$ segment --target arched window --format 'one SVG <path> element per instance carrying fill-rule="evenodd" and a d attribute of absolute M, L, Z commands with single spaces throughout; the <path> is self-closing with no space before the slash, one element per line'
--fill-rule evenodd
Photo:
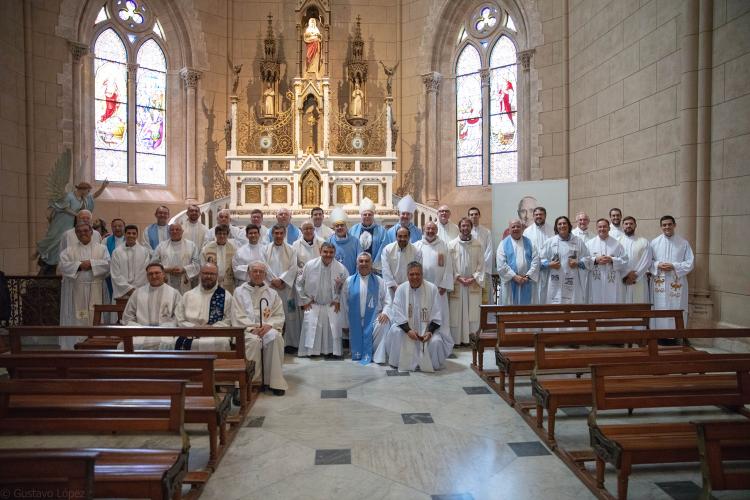
<path fill-rule="evenodd" d="M 166 83 L 167 61 L 160 43 L 164 41 L 163 31 L 158 21 L 143 2 L 134 0 L 109 0 L 100 11 L 95 22 L 98 34 L 93 45 L 94 49 L 94 178 L 98 181 L 106 179 L 118 183 L 166 185 Z"/>
<path fill-rule="evenodd" d="M 509 182 L 518 181 L 518 115 L 516 94 L 517 82 L 517 49 L 512 37 L 516 29 L 510 15 L 493 4 L 486 4 L 475 10 L 460 31 L 455 69 L 456 85 L 456 183 L 458 187 Z"/>

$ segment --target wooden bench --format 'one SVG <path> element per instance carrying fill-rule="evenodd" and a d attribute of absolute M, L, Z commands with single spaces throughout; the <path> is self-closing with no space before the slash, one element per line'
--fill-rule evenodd
<path fill-rule="evenodd" d="M 730 490 L 750 490 L 750 470 L 745 463 L 743 468 L 727 469 L 724 455 L 727 449 L 744 450 L 745 454 L 739 458 L 745 461 L 750 460 L 750 420 L 735 421 L 718 420 L 693 422 L 697 430 L 698 442 L 703 480 L 701 500 L 711 500 L 713 491 Z"/>
<path fill-rule="evenodd" d="M 535 365 L 532 377 L 532 394 L 536 403 L 536 426 L 542 429 L 544 410 L 548 413 L 547 432 L 548 445 L 555 446 L 554 433 L 557 408 L 576 406 L 587 406 L 592 404 L 592 383 L 590 378 L 540 378 L 546 373 L 586 373 L 592 364 L 657 362 L 662 361 L 686 361 L 711 358 L 711 354 L 685 346 L 659 346 L 658 341 L 667 338 L 687 339 L 694 338 L 750 337 L 750 329 L 703 329 L 699 330 L 639 330 L 574 333 L 538 334 L 535 339 Z M 553 349 L 568 345 L 591 346 L 637 343 L 637 347 L 575 349 Z M 738 358 L 745 357 L 739 353 Z"/>
<path fill-rule="evenodd" d="M 94 497 L 109 497 L 163 499 L 180 498 L 182 481 L 187 473 L 189 442 L 184 430 L 185 382 L 172 380 L 28 380 L 0 381 L 0 434 L 99 433 L 157 433 L 177 436 L 181 444 L 180 449 L 170 450 L 138 449 L 85 449 L 97 453 L 94 475 Z M 167 399 L 168 405 L 144 411 L 144 401 L 150 398 Z"/>
<path fill-rule="evenodd" d="M 122 339 L 117 337 L 89 337 L 85 340 L 77 343 L 73 348 L 84 350 L 117 349 L 118 345 L 122 342 Z M 103 314 L 108 313 L 117 314 L 118 322 L 122 319 L 125 308 L 125 304 L 96 304 L 94 307 L 93 326 L 104 326 L 102 319 Z"/>
<path fill-rule="evenodd" d="M 0 490 L 9 492 L 19 490 L 18 494 L 12 496 L 32 498 L 35 492 L 39 492 L 37 498 L 75 498 L 86 499 L 93 498 L 94 491 L 95 461 L 99 453 L 93 450 L 55 449 L 9 449 L 0 451 Z"/>
<path fill-rule="evenodd" d="M 735 355 L 715 355 L 715 360 L 674 361 L 654 363 L 593 365 L 592 370 L 594 408 L 589 416 L 589 432 L 591 445 L 596 455 L 596 483 L 598 488 L 604 488 L 605 466 L 607 462 L 615 466 L 618 478 L 617 497 L 623 500 L 627 498 L 628 480 L 633 465 L 699 461 L 698 442 L 695 426 L 688 422 L 663 423 L 659 422 L 599 426 L 596 415 L 605 410 L 699 406 L 720 406 L 738 409 L 750 402 L 750 355 L 738 360 Z M 727 458 L 732 459 L 747 453 L 743 443 L 739 448 L 727 446 L 723 451 Z"/>
<path fill-rule="evenodd" d="M 497 376 L 499 395 L 504 396 L 506 375 L 508 379 L 507 399 L 511 405 L 515 403 L 515 376 L 522 373 L 529 374 L 533 368 L 535 363 L 533 350 L 502 350 L 509 347 L 517 348 L 522 347 L 533 348 L 535 335 L 548 330 L 557 331 L 561 330 L 580 329 L 586 331 L 602 331 L 602 329 L 646 329 L 652 318 L 672 318 L 679 329 L 683 328 L 682 310 L 644 310 L 642 311 L 610 311 L 533 314 L 523 315 L 519 314 L 503 315 L 498 320 L 498 336 L 495 350 L 497 371 L 493 376 Z M 535 331 L 512 331 L 516 329 L 533 330 Z"/>
<path fill-rule="evenodd" d="M 177 353 L 185 355 L 200 354 L 214 354 L 218 357 L 215 362 L 215 379 L 218 384 L 232 385 L 238 384 L 240 389 L 240 414 L 245 415 L 249 409 L 252 381 L 255 371 L 254 361 L 245 359 L 245 344 L 244 327 L 196 327 L 192 328 L 164 327 L 103 326 L 97 327 L 53 327 L 20 326 L 9 328 L 10 336 L 11 352 L 15 354 L 46 352 L 33 350 L 29 347 L 23 347 L 21 341 L 22 337 L 99 336 L 114 336 L 122 339 L 123 352 L 140 354 Z M 134 350 L 133 341 L 134 337 L 179 337 L 177 336 L 226 338 L 235 348 L 229 351 L 176 351 Z M 87 352 L 78 350 L 73 352 Z"/>
<path fill-rule="evenodd" d="M 631 311 L 650 310 L 652 305 L 644 303 L 640 304 L 558 304 L 506 305 L 480 305 L 480 325 L 478 331 L 470 334 L 470 343 L 472 347 L 472 367 L 481 373 L 483 369 L 483 354 L 485 349 L 496 346 L 497 340 L 498 316 L 516 313 L 559 313 L 597 311 Z"/>
<path fill-rule="evenodd" d="M 151 355 L 117 354 L 108 353 L 96 354 L 74 354 L 47 353 L 43 354 L 30 354 L 0 356 L 0 366 L 7 369 L 12 379 L 28 378 L 45 379 L 136 379 L 140 380 L 155 379 L 185 380 L 190 382 L 186 388 L 185 413 L 185 423 L 206 424 L 209 437 L 209 458 L 208 467 L 214 470 L 219 458 L 219 444 L 226 444 L 226 424 L 231 406 L 230 394 L 224 394 L 222 398 L 215 392 L 214 371 L 215 354 L 204 354 L 189 356 L 162 353 Z"/>

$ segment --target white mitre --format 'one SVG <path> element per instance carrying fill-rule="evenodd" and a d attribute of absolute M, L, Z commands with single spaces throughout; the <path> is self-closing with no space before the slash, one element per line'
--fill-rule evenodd
<path fill-rule="evenodd" d="M 405 212 L 414 213 L 417 207 L 415 202 L 411 195 L 406 195 L 400 200 L 398 204 L 398 208 L 399 212 Z"/>
<path fill-rule="evenodd" d="M 341 207 L 337 207 L 330 213 L 329 217 L 330 223 L 333 225 L 340 223 L 346 224 L 348 221 L 348 217 L 345 211 Z"/>
<path fill-rule="evenodd" d="M 376 207 L 374 203 L 370 198 L 366 197 L 364 197 L 361 202 L 359 211 L 361 215 L 364 211 L 370 211 L 375 212 Z"/>

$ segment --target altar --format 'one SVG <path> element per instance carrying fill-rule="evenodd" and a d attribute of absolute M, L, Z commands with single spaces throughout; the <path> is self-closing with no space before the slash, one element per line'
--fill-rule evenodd
<path fill-rule="evenodd" d="M 350 57 L 346 69 L 346 81 L 334 86 L 347 94 L 344 105 L 338 108 L 329 74 L 328 47 L 331 15 L 329 2 L 322 0 L 299 0 L 297 6 L 296 75 L 289 84 L 285 95 L 280 95 L 280 75 L 273 21 L 269 14 L 263 57 L 259 64 L 262 94 L 259 102 L 244 106 L 236 91 L 240 68 L 235 70 L 235 81 L 231 103 L 231 120 L 227 125 L 227 175 L 230 187 L 230 209 L 236 219 L 247 219 L 253 209 L 259 208 L 270 215 L 283 206 L 289 208 L 296 221 L 308 218 L 312 207 L 321 207 L 327 214 L 338 205 L 351 214 L 358 214 L 359 202 L 367 196 L 376 206 L 376 217 L 385 222 L 398 219 L 392 201 L 396 159 L 394 148 L 396 129 L 393 121 L 390 79 L 393 73 L 384 65 L 388 79 L 388 92 L 381 102 L 369 102 L 367 98 L 368 63 L 365 59 L 359 17 L 353 28 Z"/>

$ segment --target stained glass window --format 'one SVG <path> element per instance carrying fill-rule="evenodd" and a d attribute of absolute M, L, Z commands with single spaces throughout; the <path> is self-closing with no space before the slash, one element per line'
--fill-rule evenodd
<path fill-rule="evenodd" d="M 457 164 L 457 186 L 481 185 L 483 181 L 482 162 L 483 130 L 482 117 L 482 94 L 480 73 L 481 63 L 479 52 L 473 45 L 466 45 L 459 56 L 456 66 L 456 104 L 457 138 L 456 148 Z"/>
<path fill-rule="evenodd" d="M 166 60 L 160 47 L 153 39 L 149 39 L 139 49 L 137 57 L 138 69 L 136 97 L 136 182 L 150 184 L 166 184 L 166 160 L 165 137 L 166 123 L 165 114 L 166 76 Z"/>
<path fill-rule="evenodd" d="M 128 118 L 127 107 L 128 98 L 127 79 L 127 53 L 123 42 L 113 29 L 107 29 L 100 34 L 96 41 L 94 50 L 95 94 L 95 180 L 109 179 L 114 182 L 128 182 Z"/>
<path fill-rule="evenodd" d="M 490 130 L 489 150 L 490 156 L 490 183 L 517 182 L 517 154 L 518 148 L 517 125 L 517 99 L 516 95 L 517 79 L 516 48 L 512 41 L 506 36 L 501 36 L 493 47 L 490 57 Z"/>

